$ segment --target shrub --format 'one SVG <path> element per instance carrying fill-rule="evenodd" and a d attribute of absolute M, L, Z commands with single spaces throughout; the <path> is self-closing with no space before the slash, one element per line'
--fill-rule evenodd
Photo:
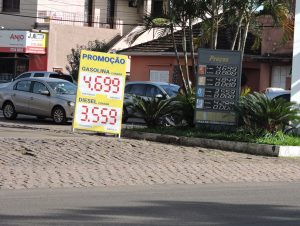
<path fill-rule="evenodd" d="M 299 110 L 295 106 L 294 102 L 288 102 L 282 99 L 268 99 L 266 95 L 256 92 L 242 97 L 239 102 L 234 108 L 237 113 L 239 118 L 239 122 L 244 128 L 246 130 L 252 133 L 257 133 L 261 134 L 266 132 L 274 134 L 278 131 L 286 132 L 287 130 L 291 128 L 291 122 L 299 122 L 300 119 L 299 114 Z"/>
<path fill-rule="evenodd" d="M 137 96 L 133 96 L 133 97 L 132 101 L 125 105 L 128 107 L 132 110 L 134 115 L 137 115 L 145 121 L 148 127 L 156 127 L 156 126 L 164 124 L 166 121 L 170 122 L 169 119 L 181 114 L 178 106 L 180 105 L 178 101 L 173 98 L 168 99 L 158 98 L 144 98 Z"/>
<path fill-rule="evenodd" d="M 186 94 L 178 94 L 176 98 L 176 99 L 179 103 L 178 105 L 179 109 L 177 109 L 181 111 L 182 120 L 183 120 L 187 123 L 189 127 L 194 127 L 194 123 L 195 105 L 195 93 L 193 90 L 193 92 Z"/>

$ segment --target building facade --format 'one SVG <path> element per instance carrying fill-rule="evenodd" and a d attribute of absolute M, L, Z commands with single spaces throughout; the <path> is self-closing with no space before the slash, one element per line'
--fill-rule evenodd
<path fill-rule="evenodd" d="M 13 77 L 24 71 L 31 70 L 45 70 L 52 71 L 57 69 L 66 72 L 65 68 L 67 64 L 67 55 L 71 53 L 71 49 L 79 45 L 87 45 L 89 41 L 98 40 L 113 44 L 130 31 L 137 25 L 142 23 L 144 15 L 154 11 L 159 14 L 167 5 L 167 0 L 68 0 L 62 1 L 40 0 L 0 0 L 0 28 L 2 33 L 0 33 L 0 81 L 8 76 Z M 26 52 L 26 37 L 27 32 L 33 32 L 34 37 L 42 37 L 37 34 L 42 33 L 45 40 L 44 52 Z M 23 36 L 23 40 L 19 39 Z"/>

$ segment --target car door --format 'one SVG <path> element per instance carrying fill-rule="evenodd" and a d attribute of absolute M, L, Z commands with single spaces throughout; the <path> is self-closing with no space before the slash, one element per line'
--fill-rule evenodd
<path fill-rule="evenodd" d="M 31 81 L 29 80 L 24 80 L 16 83 L 16 85 L 15 85 L 12 93 L 11 96 L 12 101 L 15 107 L 15 110 L 19 113 L 29 114 L 28 104 L 30 96 L 30 91 Z"/>
<path fill-rule="evenodd" d="M 31 114 L 41 116 L 51 116 L 51 111 L 50 102 L 51 98 L 50 93 L 48 89 L 44 84 L 40 82 L 34 81 L 32 85 L 32 90 L 30 98 L 29 97 L 29 102 L 28 106 L 30 110 Z M 42 93 L 44 91 L 48 91 L 50 95 L 46 95 Z"/>

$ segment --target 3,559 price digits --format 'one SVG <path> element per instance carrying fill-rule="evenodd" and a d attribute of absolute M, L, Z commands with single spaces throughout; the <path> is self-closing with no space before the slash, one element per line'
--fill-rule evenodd
<path fill-rule="evenodd" d="M 121 113 L 119 109 L 110 107 L 104 106 L 85 104 L 79 104 L 78 107 L 78 111 L 77 120 L 80 124 L 84 125 L 95 126 L 102 126 L 106 127 L 106 129 L 115 131 L 116 129 L 117 131 L 119 124 L 120 126 L 120 119 Z"/>

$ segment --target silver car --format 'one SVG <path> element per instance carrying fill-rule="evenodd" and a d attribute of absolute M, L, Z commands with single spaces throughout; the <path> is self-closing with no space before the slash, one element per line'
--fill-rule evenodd
<path fill-rule="evenodd" d="M 54 122 L 58 124 L 63 124 L 69 119 L 73 118 L 77 87 L 72 83 L 61 79 L 45 78 L 25 78 L 13 82 L 8 86 L 0 89 L 0 107 L 3 111 L 3 114 L 6 119 L 14 120 L 18 114 L 34 115 L 40 118 L 53 118 Z"/>

